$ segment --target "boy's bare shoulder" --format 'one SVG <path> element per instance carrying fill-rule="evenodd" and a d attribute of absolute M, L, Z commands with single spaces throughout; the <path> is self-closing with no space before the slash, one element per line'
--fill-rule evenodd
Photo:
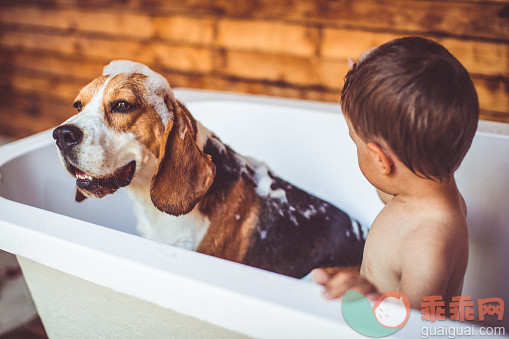
<path fill-rule="evenodd" d="M 407 234 L 406 238 L 401 247 L 402 252 L 407 254 L 404 261 L 417 265 L 423 265 L 423 269 L 437 270 L 440 265 L 440 269 L 447 270 L 452 269 L 461 263 L 465 263 L 468 256 L 468 231 L 465 216 L 461 208 L 453 209 L 449 208 L 431 208 L 415 215 L 410 226 L 412 231 Z"/>
<path fill-rule="evenodd" d="M 423 261 L 424 265 L 431 264 L 435 261 L 442 261 L 446 257 L 453 266 L 456 262 L 456 257 L 460 262 L 468 253 L 468 231 L 465 217 L 466 211 L 462 198 L 450 203 L 445 202 L 419 202 L 411 203 L 406 201 L 402 203 L 396 199 L 389 202 L 381 212 L 371 227 L 376 229 L 377 242 L 385 243 L 385 237 L 396 247 L 388 252 L 395 256 L 395 265 L 402 268 L 404 262 L 413 262 L 417 263 Z"/>
<path fill-rule="evenodd" d="M 448 215 L 439 216 L 436 215 L 420 219 L 417 216 L 413 221 L 413 225 L 410 226 L 412 229 L 405 240 L 405 245 L 411 247 L 432 247 L 437 250 L 441 247 L 447 247 L 462 243 L 468 240 L 468 231 L 465 220 L 460 217 L 456 217 Z"/>
<path fill-rule="evenodd" d="M 408 226 L 413 230 L 408 240 L 412 243 L 417 242 L 431 242 L 437 245 L 440 243 L 453 243 L 458 241 L 462 241 L 468 237 L 468 231 L 466 221 L 466 214 L 464 208 L 464 202 L 462 201 L 453 206 L 450 205 L 446 206 L 434 204 L 423 206 L 415 213 L 409 216 L 408 220 L 412 224 Z"/>

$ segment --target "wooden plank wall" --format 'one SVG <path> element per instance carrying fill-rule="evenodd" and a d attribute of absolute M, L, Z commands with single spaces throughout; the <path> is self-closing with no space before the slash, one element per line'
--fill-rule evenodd
<path fill-rule="evenodd" d="M 469 70 L 479 94 L 483 119 L 509 122 L 509 1 L 451 0 L 314 0 L 167 0 L 89 0 L 0 0 L 0 134 L 23 137 L 58 124 L 75 112 L 70 106 L 78 90 L 101 72 L 103 65 L 114 59 L 131 59 L 145 63 L 166 76 L 172 86 L 208 89 L 337 102 L 345 73 L 347 58 L 359 56 L 363 51 L 397 37 L 415 35 L 431 38 L 445 45 Z"/>

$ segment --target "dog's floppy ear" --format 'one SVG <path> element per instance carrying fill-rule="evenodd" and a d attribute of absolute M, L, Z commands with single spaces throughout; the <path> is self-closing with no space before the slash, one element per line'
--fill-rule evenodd
<path fill-rule="evenodd" d="M 182 104 L 173 98 L 167 97 L 166 103 L 173 115 L 173 120 L 168 122 L 160 147 L 158 167 L 152 180 L 150 193 L 152 201 L 159 210 L 177 216 L 189 213 L 200 200 L 207 191 L 212 183 L 215 175 L 215 167 L 209 155 L 202 152 L 196 143 L 196 128 L 194 119 Z"/>

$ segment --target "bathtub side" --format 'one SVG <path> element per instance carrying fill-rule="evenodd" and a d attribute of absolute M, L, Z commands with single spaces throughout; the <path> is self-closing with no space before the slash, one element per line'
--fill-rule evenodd
<path fill-rule="evenodd" d="M 18 260 L 47 333 L 50 338 L 131 338 L 135 337 L 158 338 L 195 338 L 199 337 L 218 338 L 247 338 L 240 334 L 153 304 L 92 283 L 22 257 L 18 256 Z"/>

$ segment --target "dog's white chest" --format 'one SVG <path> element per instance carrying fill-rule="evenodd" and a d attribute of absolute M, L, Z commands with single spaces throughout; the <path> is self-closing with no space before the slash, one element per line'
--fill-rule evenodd
<path fill-rule="evenodd" d="M 195 251 L 203 238 L 208 228 L 210 221 L 199 212 L 197 207 L 189 213 L 178 217 L 167 214 L 158 210 L 152 203 L 148 188 L 141 188 L 133 187 L 128 190 L 134 201 L 134 211 L 137 218 L 137 229 L 141 236 L 159 242 Z"/>

